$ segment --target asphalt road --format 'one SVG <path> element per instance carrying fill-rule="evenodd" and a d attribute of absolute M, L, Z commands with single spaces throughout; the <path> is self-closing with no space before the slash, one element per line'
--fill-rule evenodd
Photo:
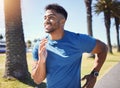
<path fill-rule="evenodd" d="M 107 73 L 97 82 L 94 88 L 120 88 L 120 62 L 116 65 Z"/>

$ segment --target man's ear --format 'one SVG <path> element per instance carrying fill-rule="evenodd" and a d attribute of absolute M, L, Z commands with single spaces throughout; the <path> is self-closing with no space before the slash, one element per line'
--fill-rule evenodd
<path fill-rule="evenodd" d="M 62 26 L 63 24 L 63 27 L 66 21 L 65 19 L 61 19 L 60 23 L 61 23 Z"/>

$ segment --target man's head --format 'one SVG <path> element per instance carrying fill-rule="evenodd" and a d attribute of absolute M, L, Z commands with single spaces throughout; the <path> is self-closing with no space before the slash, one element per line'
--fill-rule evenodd
<path fill-rule="evenodd" d="M 57 4 L 50 4 L 46 6 L 45 11 L 44 22 L 44 26 L 46 30 L 44 30 L 48 33 L 51 33 L 57 30 L 58 29 L 63 29 L 65 22 L 67 18 L 67 13 L 65 9 L 61 6 Z"/>
<path fill-rule="evenodd" d="M 61 6 L 57 4 L 50 4 L 46 6 L 45 10 L 48 11 L 46 10 L 51 10 L 55 11 L 55 12 L 60 14 L 64 16 L 65 19 L 67 19 L 67 15 L 68 15 L 67 11 Z"/>

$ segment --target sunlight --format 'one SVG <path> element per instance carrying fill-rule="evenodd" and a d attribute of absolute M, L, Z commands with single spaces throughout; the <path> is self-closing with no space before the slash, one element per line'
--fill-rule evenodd
<path fill-rule="evenodd" d="M 20 2 L 20 0 L 15 1 L 17 0 L 4 0 L 4 3 L 5 7 L 4 5 L 5 9 L 4 7 L 6 15 L 9 16 L 12 14 L 16 14 L 17 13 L 15 9 L 19 6 L 19 5 L 20 4 L 15 2 Z M 12 12 L 12 13 L 11 14 L 11 12 Z"/>
<path fill-rule="evenodd" d="M 0 0 L 0 19 L 1 19 L 1 17 L 3 17 L 3 0 Z M 1 21 L 1 20 L 0 21 Z"/>
<path fill-rule="evenodd" d="M 5 31 L 4 24 L 4 9 L 3 4 L 3 0 L 0 0 L 0 34 L 4 34 L 3 35 L 5 34 L 4 31 L 5 33 L 4 29 Z"/>

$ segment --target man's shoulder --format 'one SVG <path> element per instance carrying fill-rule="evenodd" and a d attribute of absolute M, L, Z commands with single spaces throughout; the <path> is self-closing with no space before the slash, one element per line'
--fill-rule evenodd
<path fill-rule="evenodd" d="M 80 38 L 89 37 L 89 35 L 81 33 L 69 31 L 67 30 L 65 30 L 66 35 L 73 38 L 75 37 L 76 39 L 77 37 Z"/>
<path fill-rule="evenodd" d="M 89 35 L 82 33 L 76 32 L 65 30 L 65 33 L 75 35 L 80 36 L 78 35 L 85 36 L 89 36 Z"/>

